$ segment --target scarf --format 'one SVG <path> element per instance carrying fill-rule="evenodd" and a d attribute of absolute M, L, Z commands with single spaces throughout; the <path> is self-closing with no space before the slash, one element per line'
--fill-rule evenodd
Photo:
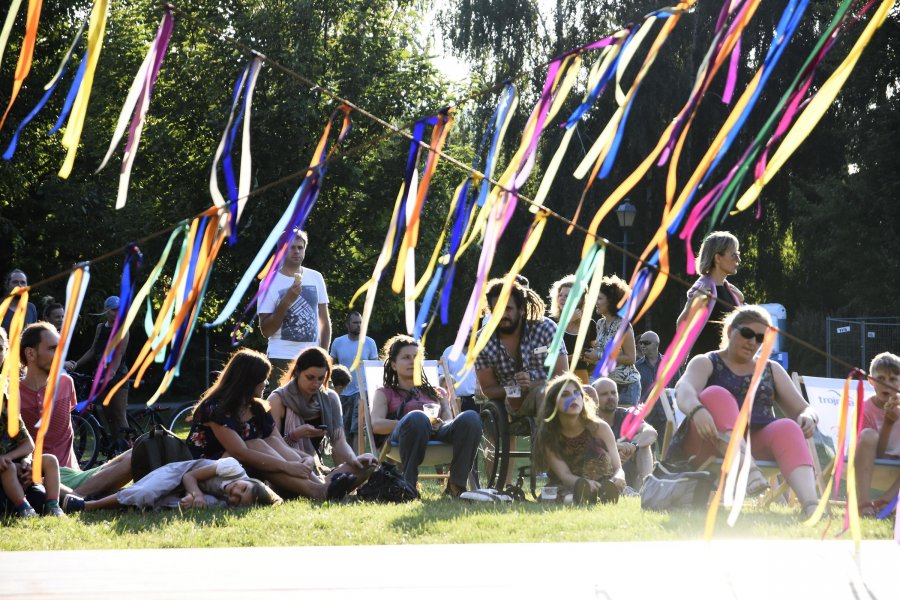
<path fill-rule="evenodd" d="M 287 384 L 277 389 L 273 393 L 278 394 L 286 408 L 283 428 L 283 432 L 289 431 L 310 420 L 314 420 L 320 417 L 322 422 L 327 428 L 327 434 L 332 443 L 340 436 L 344 436 L 341 410 L 339 401 L 320 388 L 310 400 L 303 399 L 300 394 L 299 389 L 294 379 Z M 309 455 L 316 454 L 309 438 L 304 437 L 297 442 L 288 442 L 291 446 L 298 447 Z"/>

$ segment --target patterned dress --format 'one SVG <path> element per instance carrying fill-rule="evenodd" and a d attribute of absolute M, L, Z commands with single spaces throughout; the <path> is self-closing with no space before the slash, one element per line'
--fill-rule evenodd
<path fill-rule="evenodd" d="M 561 436 L 560 452 L 559 457 L 566 464 L 573 475 L 597 481 L 607 479 L 613 475 L 614 471 L 608 451 L 602 442 L 594 438 L 588 429 L 584 429 L 581 434 L 573 438 Z M 549 477 L 550 481 L 558 485 L 560 480 L 552 472 Z"/>

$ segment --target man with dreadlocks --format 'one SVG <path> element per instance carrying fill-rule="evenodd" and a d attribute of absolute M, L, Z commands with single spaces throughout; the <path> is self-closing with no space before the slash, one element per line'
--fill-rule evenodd
<path fill-rule="evenodd" d="M 535 415 L 546 385 L 547 373 L 544 363 L 557 327 L 553 321 L 544 316 L 545 308 L 542 299 L 532 290 L 514 282 L 503 316 L 495 331 L 475 362 L 476 374 L 484 395 L 491 399 L 504 400 L 511 416 L 531 416 Z M 489 307 L 493 312 L 503 286 L 503 279 L 495 279 L 487 283 L 486 297 Z M 553 368 L 552 377 L 565 373 L 569 365 L 564 345 Z"/>

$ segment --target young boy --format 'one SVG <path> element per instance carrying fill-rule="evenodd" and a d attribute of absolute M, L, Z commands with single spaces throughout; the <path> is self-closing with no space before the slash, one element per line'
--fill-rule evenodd
<path fill-rule="evenodd" d="M 20 416 L 19 419 L 19 433 L 14 437 L 10 437 L 7 430 L 8 424 L 6 407 L 0 415 L 0 482 L 7 507 L 11 506 L 19 517 L 34 517 L 38 514 L 28 501 L 17 471 L 17 460 L 30 461 L 35 446 Z M 59 504 L 60 477 L 58 461 L 54 455 L 43 453 L 43 465 L 42 469 L 46 491 L 46 499 L 44 503 L 44 514 L 52 516 L 66 516 Z"/>
<path fill-rule="evenodd" d="M 332 366 L 331 381 L 332 386 L 336 393 L 340 396 L 346 387 L 351 383 L 352 379 L 350 371 L 344 365 L 336 365 Z"/>
<path fill-rule="evenodd" d="M 874 387 L 875 394 L 866 400 L 864 405 L 863 426 L 858 442 L 855 462 L 860 516 L 873 517 L 896 496 L 900 490 L 900 477 L 894 482 L 881 498 L 872 502 L 870 496 L 875 458 L 900 459 L 900 373 L 900 357 L 885 351 L 873 358 L 869 370 L 869 380 Z"/>

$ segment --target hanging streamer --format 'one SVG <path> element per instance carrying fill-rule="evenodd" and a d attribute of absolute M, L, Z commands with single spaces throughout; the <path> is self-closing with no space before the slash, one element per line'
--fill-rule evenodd
<path fill-rule="evenodd" d="M 90 272 L 88 263 L 82 263 L 71 273 L 67 285 L 67 297 L 64 321 L 60 331 L 58 345 L 52 361 L 42 404 L 43 408 L 35 441 L 35 448 L 33 455 L 32 475 L 34 483 L 38 484 L 42 483 L 42 460 L 44 440 L 49 426 L 60 376 L 63 371 L 62 366 L 68 353 L 71 340 L 73 336 L 90 278 Z"/>
<path fill-rule="evenodd" d="M 263 60 L 263 56 L 255 55 L 251 61 L 245 66 L 234 87 L 232 104 L 227 123 L 215 155 L 210 174 L 210 193 L 215 205 L 221 208 L 229 207 L 231 217 L 229 221 L 231 227 L 229 245 L 236 242 L 237 224 L 242 214 L 249 192 L 251 180 L 251 155 L 249 149 L 249 131 L 250 111 L 253 94 Z M 236 181 L 232 165 L 231 155 L 235 137 L 243 121 L 243 131 L 241 145 L 241 161 L 239 175 Z M 218 164 L 224 153 L 223 172 L 229 197 L 229 204 L 225 202 L 218 185 Z M 225 223 L 224 212 L 220 217 L 220 222 Z M 243 95 L 243 102 L 239 101 Z"/>
<path fill-rule="evenodd" d="M 221 325 L 231 316 L 255 276 L 259 272 L 269 255 L 275 250 L 263 275 L 257 291 L 244 310 L 242 319 L 236 324 L 232 334 L 232 343 L 236 345 L 243 338 L 250 326 L 246 319 L 248 315 L 255 314 L 254 309 L 259 298 L 265 297 L 278 271 L 294 237 L 294 231 L 302 229 L 318 197 L 327 169 L 328 158 L 335 152 L 351 130 L 351 108 L 347 105 L 343 105 L 332 113 L 312 157 L 306 176 L 292 198 L 287 208 L 279 219 L 241 279 L 219 316 L 211 323 L 204 325 L 208 328 Z M 343 116 L 342 126 L 335 142 L 329 150 L 327 143 L 335 120 L 339 115 Z"/>
<path fill-rule="evenodd" d="M 27 12 L 26 29 L 14 77 L 13 86 L 11 96 L 5 112 L 0 120 L 0 129 L 1 129 L 16 99 L 25 79 L 31 70 L 38 27 L 42 5 L 42 0 L 29 0 Z M 7 19 L 9 23 L 9 17 L 18 12 L 19 5 L 11 6 Z M 3 32 L 8 39 L 8 32 L 5 23 Z"/>
<path fill-rule="evenodd" d="M 65 54 L 55 75 L 48 84 L 44 87 L 45 93 L 33 110 L 26 116 L 16 129 L 9 145 L 2 157 L 6 160 L 11 160 L 17 147 L 19 137 L 22 131 L 40 111 L 48 101 L 55 90 L 57 85 L 63 76 L 70 61 L 75 48 L 80 41 L 87 23 L 86 19 L 82 24 L 69 48 Z"/>
<path fill-rule="evenodd" d="M 61 145 L 68 150 L 63 164 L 59 172 L 59 178 L 66 179 L 70 175 L 74 162 L 83 128 L 95 73 L 96 67 L 102 47 L 108 8 L 108 0 L 95 0 L 91 13 L 88 31 L 88 44 L 87 51 L 79 71 L 80 77 L 75 78 L 80 83 Z"/>
<path fill-rule="evenodd" d="M 24 329 L 28 303 L 29 291 L 28 287 L 23 288 L 15 287 L 0 305 L 0 314 L 6 315 L 13 300 L 18 301 L 11 320 L 8 333 L 9 347 L 5 361 L 0 372 L 0 403 L 2 403 L 3 391 L 5 389 L 7 400 L 8 432 L 11 437 L 15 437 L 19 430 L 18 425 L 18 417 L 20 413 L 19 391 L 20 359 L 20 348 L 21 334 Z"/>
<path fill-rule="evenodd" d="M 107 153 L 96 172 L 100 171 L 105 167 L 122 138 L 128 121 L 129 114 L 132 114 L 128 140 L 124 151 L 117 197 L 116 209 L 121 209 L 126 203 L 131 170 L 135 159 L 150 102 L 150 98 L 164 58 L 173 29 L 172 8 L 167 6 L 156 35 L 136 76 L 123 106 Z"/>
<path fill-rule="evenodd" d="M 133 302 L 135 285 L 139 271 L 143 261 L 143 256 L 136 245 L 132 244 L 125 248 L 125 258 L 120 286 L 118 311 L 111 328 L 111 332 L 103 351 L 98 360 L 97 368 L 93 378 L 90 392 L 88 398 L 82 399 L 76 406 L 76 410 L 82 411 L 104 391 L 115 374 L 108 368 L 116 357 L 123 358 L 124 350 L 120 345 L 124 335 L 121 330 Z"/>

